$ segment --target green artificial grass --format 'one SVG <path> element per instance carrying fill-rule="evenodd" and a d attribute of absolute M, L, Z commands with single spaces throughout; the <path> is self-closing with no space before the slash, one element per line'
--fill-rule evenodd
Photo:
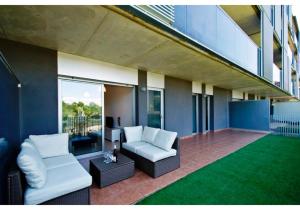
<path fill-rule="evenodd" d="M 194 172 L 166 187 L 138 202 L 138 204 L 145 204 L 162 205 L 166 204 L 173 205 L 183 204 L 187 205 L 200 204 L 300 204 L 300 138 L 287 137 L 268 135 L 209 165 Z"/>

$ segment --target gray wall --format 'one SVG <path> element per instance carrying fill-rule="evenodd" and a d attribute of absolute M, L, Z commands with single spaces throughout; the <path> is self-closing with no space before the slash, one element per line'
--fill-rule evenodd
<path fill-rule="evenodd" d="M 52 50 L 0 39 L 1 50 L 9 63 L 13 68 L 22 85 L 20 92 L 20 121 L 21 141 L 26 138 L 31 134 L 43 134 L 58 133 L 58 114 L 57 65 L 57 52 Z"/>
<path fill-rule="evenodd" d="M 230 111 L 230 127 L 233 128 L 256 130 L 268 131 L 269 129 L 270 115 L 270 104 L 269 100 L 256 100 L 254 101 L 250 100 L 248 101 L 239 101 L 231 102 L 229 103 Z"/>
<path fill-rule="evenodd" d="M 120 117 L 121 121 L 121 127 L 128 126 L 132 126 L 133 124 L 133 88 L 129 87 L 116 86 L 112 85 L 105 85 L 106 89 L 104 102 L 105 104 L 105 116 L 111 116 L 114 118 L 115 126 L 117 126 L 117 118 Z"/>
<path fill-rule="evenodd" d="M 146 126 L 148 122 L 147 113 L 147 89 L 146 91 L 147 85 L 147 73 L 148 72 L 139 70 L 138 73 L 138 85 L 136 89 L 136 124 Z"/>
<path fill-rule="evenodd" d="M 224 129 L 229 127 L 229 102 L 231 98 L 231 94 L 230 90 L 223 89 L 216 87 L 214 87 L 214 95 L 213 99 L 214 111 L 214 117 L 213 115 L 214 123 L 214 130 Z"/>
<path fill-rule="evenodd" d="M 171 77 L 166 76 L 165 79 L 165 129 L 167 130 L 174 131 L 178 132 L 179 137 L 183 136 L 192 135 L 192 82 Z"/>

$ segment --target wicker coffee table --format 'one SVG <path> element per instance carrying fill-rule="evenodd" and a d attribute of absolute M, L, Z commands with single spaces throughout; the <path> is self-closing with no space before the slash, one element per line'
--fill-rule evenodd
<path fill-rule="evenodd" d="M 118 162 L 116 163 L 104 163 L 104 159 L 103 157 L 95 159 L 90 160 L 90 174 L 92 175 L 93 179 L 97 185 L 101 188 L 131 177 L 134 175 L 135 168 L 133 160 L 119 153 L 118 156 Z"/>

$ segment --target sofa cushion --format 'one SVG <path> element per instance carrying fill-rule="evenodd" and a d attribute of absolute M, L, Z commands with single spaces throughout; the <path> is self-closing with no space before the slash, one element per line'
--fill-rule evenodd
<path fill-rule="evenodd" d="M 92 178 L 88 172 L 81 166 L 79 162 L 51 169 L 47 171 L 48 175 L 46 183 L 42 188 L 37 189 L 29 187 L 25 190 L 24 199 L 24 203 L 33 205 L 34 204 L 39 204 L 57 197 L 88 187 L 92 184 Z"/>
<path fill-rule="evenodd" d="M 70 153 L 70 154 L 59 156 L 47 158 L 44 158 L 43 161 L 45 165 L 47 170 L 55 168 L 60 167 L 71 164 L 76 163 L 78 162 L 74 155 Z"/>
<path fill-rule="evenodd" d="M 159 130 L 157 134 L 153 143 L 154 145 L 163 149 L 167 151 L 170 151 L 175 140 L 177 135 L 177 132 L 166 131 L 164 130 Z"/>
<path fill-rule="evenodd" d="M 141 127 L 143 126 L 135 126 L 133 127 L 124 127 L 125 134 L 127 143 L 138 141 L 141 141 L 143 128 Z"/>
<path fill-rule="evenodd" d="M 25 175 L 26 180 L 30 187 L 35 188 L 41 188 L 45 185 L 47 178 L 47 171 L 42 159 L 39 153 L 34 147 L 34 146 L 27 142 L 23 142 L 21 146 L 21 150 L 17 158 L 17 163 L 19 167 Z"/>
<path fill-rule="evenodd" d="M 148 142 L 140 141 L 135 141 L 137 142 L 123 143 L 122 146 L 123 148 L 134 153 L 136 153 L 136 150 L 139 148 L 143 147 L 150 144 L 146 143 Z"/>
<path fill-rule="evenodd" d="M 61 134 L 41 135 L 30 135 L 29 138 L 31 142 L 32 142 L 39 152 L 42 158 L 45 158 L 59 156 L 69 154 L 69 147 L 68 143 L 69 139 L 67 133 L 61 133 Z"/>
<path fill-rule="evenodd" d="M 160 129 L 156 128 L 152 128 L 152 127 L 145 126 L 143 131 L 141 140 L 146 142 L 153 143 L 155 138 L 155 137 Z"/>
<path fill-rule="evenodd" d="M 136 153 L 141 156 L 153 162 L 155 162 L 172 156 L 176 156 L 176 152 L 178 152 L 174 149 L 171 149 L 168 151 L 162 149 L 153 145 L 148 144 L 148 145 L 145 146 L 140 148 L 137 148 Z"/>

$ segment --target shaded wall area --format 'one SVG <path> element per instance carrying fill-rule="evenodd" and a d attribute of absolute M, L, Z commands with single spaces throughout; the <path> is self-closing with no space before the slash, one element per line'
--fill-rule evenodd
<path fill-rule="evenodd" d="M 139 125 L 146 126 L 148 122 L 147 111 L 147 89 L 146 91 L 147 85 L 147 72 L 145 71 L 139 70 L 138 73 L 138 85 L 136 88 L 136 125 Z"/>
<path fill-rule="evenodd" d="M 267 131 L 269 130 L 270 114 L 270 104 L 269 100 L 251 100 L 247 101 L 237 101 L 231 102 L 229 103 L 230 113 L 230 127 L 233 128 L 245 129 L 254 130 Z"/>
<path fill-rule="evenodd" d="M 5 55 L 8 62 L 13 68 L 22 85 L 20 92 L 20 137 L 19 142 L 21 142 L 31 134 L 49 134 L 58 132 L 58 104 L 57 71 L 57 52 L 52 50 L 6 40 L 0 39 L 1 50 Z"/>
<path fill-rule="evenodd" d="M 213 106 L 213 121 L 214 123 L 213 130 L 218 130 L 222 129 L 229 128 L 229 102 L 231 99 L 231 91 L 229 90 L 224 89 L 216 87 L 214 87 Z"/>
<path fill-rule="evenodd" d="M 0 63 L 0 76 L 1 80 L 0 85 L 0 93 L 1 97 L 0 110 L 0 204 L 5 204 L 7 199 L 6 197 L 7 195 L 6 191 L 7 187 L 6 185 L 7 175 L 9 163 L 13 157 L 16 152 L 20 137 L 19 116 L 19 89 L 17 86 L 19 82 L 9 71 L 7 67 L 3 63 L 1 58 Z"/>
<path fill-rule="evenodd" d="M 190 135 L 192 134 L 192 127 L 193 129 L 192 122 L 192 82 L 184 80 L 166 76 L 165 79 L 165 129 L 172 131 L 177 131 L 179 137 Z"/>

